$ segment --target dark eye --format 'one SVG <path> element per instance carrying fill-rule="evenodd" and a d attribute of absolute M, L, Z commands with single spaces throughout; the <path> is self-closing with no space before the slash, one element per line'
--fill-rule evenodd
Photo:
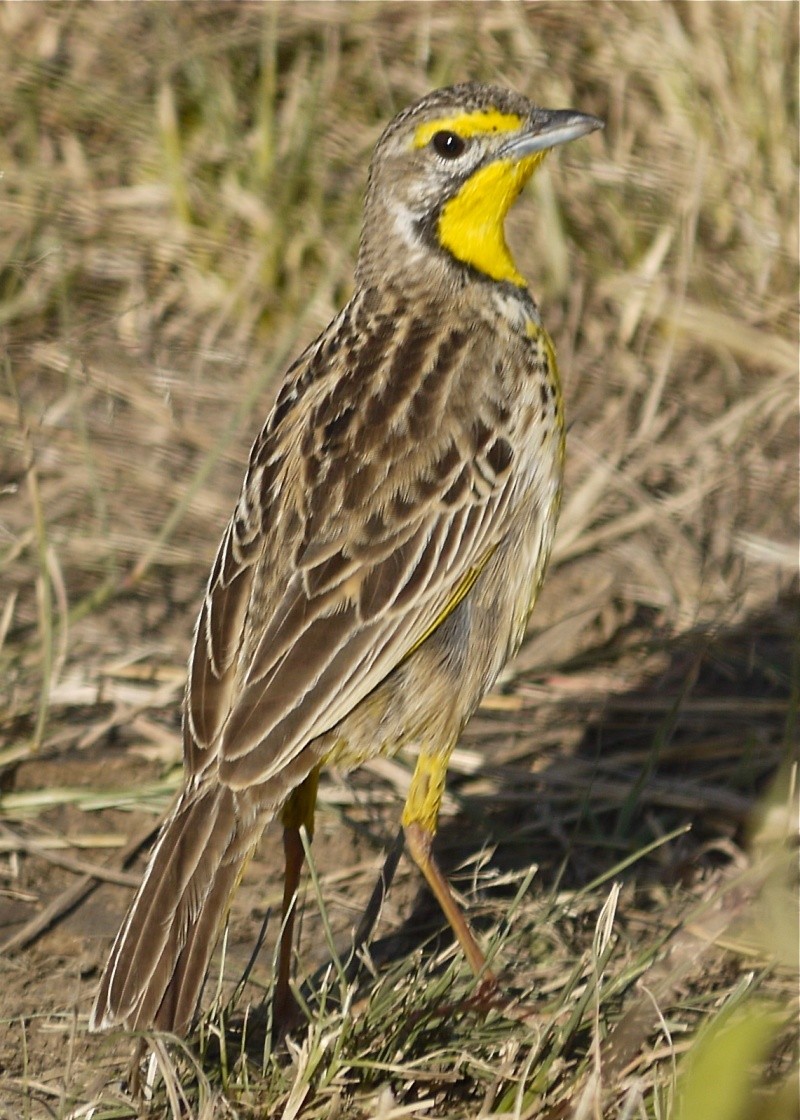
<path fill-rule="evenodd" d="M 458 135 L 450 131 L 442 130 L 436 132 L 433 136 L 431 142 L 434 149 L 442 158 L 449 159 L 454 159 L 460 156 L 464 151 L 466 147 L 465 141 Z"/>

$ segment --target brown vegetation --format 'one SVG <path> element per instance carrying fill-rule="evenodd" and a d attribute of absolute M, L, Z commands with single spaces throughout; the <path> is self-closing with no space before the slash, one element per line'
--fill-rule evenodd
<path fill-rule="evenodd" d="M 206 573 L 279 372 L 345 301 L 351 281 L 367 162 L 383 122 L 430 87 L 469 77 L 504 82 L 550 106 L 574 106 L 607 119 L 606 133 L 553 156 L 511 220 L 509 236 L 559 350 L 570 422 L 566 495 L 553 566 L 526 645 L 469 728 L 454 763 L 439 846 L 507 986 L 511 1004 L 481 1017 L 468 1007 L 474 981 L 441 931 L 441 919 L 405 863 L 384 912 L 372 957 L 353 986 L 327 963 L 343 951 L 394 831 L 410 764 L 402 758 L 324 783 L 297 965 L 309 1019 L 284 1049 L 263 1043 L 275 921 L 244 988 L 227 1003 L 280 889 L 280 837 L 269 833 L 234 905 L 217 998 L 191 1056 L 155 1041 L 154 1117 L 664 1117 L 676 1111 L 688 1120 L 795 1116 L 797 927 L 785 845 L 796 824 L 797 638 L 797 4 L 314 4 L 284 5 L 6 5 L 0 12 L 0 598 L 0 939 L 17 947 L 0 958 L 0 1117 L 126 1117 L 145 1111 L 121 1089 L 131 1040 L 86 1035 L 86 1018 L 101 962 L 137 876 L 133 856 L 179 782 L 179 705 L 189 638 Z M 675 1090 L 675 1067 L 701 1027 L 704 1032 Z M 713 1114 L 700 1092 L 718 1086 Z"/>

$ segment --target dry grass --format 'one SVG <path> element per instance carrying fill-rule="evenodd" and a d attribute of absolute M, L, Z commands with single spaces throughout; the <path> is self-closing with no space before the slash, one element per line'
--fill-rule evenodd
<path fill-rule="evenodd" d="M 362 4 L 6 6 L 0 10 L 0 338 L 4 355 L 0 408 L 0 937 L 21 942 L 47 912 L 55 928 L 0 963 L 0 1116 L 109 1118 L 139 1115 L 218 1117 L 638 1117 L 728 1120 L 795 1117 L 797 934 L 787 839 L 796 834 L 797 632 L 797 4 Z M 136 874 L 122 869 L 179 782 L 178 706 L 193 614 L 252 439 L 287 360 L 327 322 L 349 293 L 368 155 L 383 121 L 427 88 L 468 76 L 505 82 L 549 105 L 574 105 L 607 119 L 606 131 L 553 157 L 513 216 L 509 235 L 560 351 L 571 423 L 566 497 L 552 573 L 521 654 L 469 728 L 455 760 L 440 847 L 502 972 L 512 1003 L 480 1015 L 468 1004 L 474 985 L 406 868 L 386 907 L 372 958 L 353 985 L 325 962 L 344 949 L 394 828 L 409 764 L 404 758 L 325 785 L 297 965 L 309 1016 L 285 1049 L 267 1046 L 262 1001 L 271 984 L 267 949 L 232 1005 L 225 982 L 191 1052 L 153 1042 L 154 1100 L 135 1104 L 119 1085 L 130 1043 L 86 1036 L 86 1015 L 104 950 Z M 280 884 L 270 837 L 233 914 L 223 974 L 235 983 Z M 107 884 L 87 899 L 97 864 Z"/>

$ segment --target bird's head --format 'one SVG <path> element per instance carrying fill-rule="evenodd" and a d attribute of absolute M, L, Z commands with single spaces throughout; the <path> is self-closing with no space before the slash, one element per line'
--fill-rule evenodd
<path fill-rule="evenodd" d="M 368 282 L 374 275 L 390 275 L 402 281 L 406 274 L 410 280 L 427 262 L 443 275 L 466 267 L 491 280 L 525 286 L 505 241 L 504 220 L 513 202 L 550 149 L 603 127 L 599 118 L 575 111 L 542 109 L 513 91 L 477 83 L 466 83 L 434 91 L 401 112 L 386 128 L 376 147 L 371 165 L 365 207 L 365 221 L 357 274 L 360 282 Z"/>

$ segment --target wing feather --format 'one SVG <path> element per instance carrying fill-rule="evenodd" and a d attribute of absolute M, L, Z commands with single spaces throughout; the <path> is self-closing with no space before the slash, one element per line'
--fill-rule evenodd
<path fill-rule="evenodd" d="M 368 379 L 340 366 L 345 350 L 324 337 L 292 368 L 291 379 L 255 445 L 239 505 L 219 551 L 198 624 L 187 692 L 190 769 L 208 765 L 213 754 L 221 781 L 237 789 L 272 778 L 318 736 L 332 729 L 447 618 L 467 593 L 502 537 L 504 509 L 513 486 L 509 459 L 498 472 L 486 467 L 487 426 L 475 422 L 476 410 L 467 402 L 459 414 L 446 405 L 462 369 L 469 336 L 464 332 L 447 335 L 406 326 L 391 343 L 391 315 L 381 317 L 381 345 Z M 366 328 L 343 317 L 331 328 L 364 333 Z M 403 413 L 415 421 L 403 429 Z"/>
<path fill-rule="evenodd" d="M 237 788 L 272 777 L 311 739 L 331 729 L 397 666 L 403 658 L 447 618 L 474 581 L 496 544 L 488 531 L 493 520 L 490 501 L 464 519 L 438 514 L 404 545 L 375 564 L 360 567 L 358 587 L 344 583 L 314 600 L 305 598 L 300 581 L 294 581 L 278 625 L 270 627 L 259 647 L 259 674 L 249 676 L 248 683 L 236 699 L 221 738 L 221 776 L 225 782 Z M 466 551 L 460 547 L 462 531 L 457 542 L 448 541 L 449 533 L 463 525 L 469 531 Z M 446 547 L 452 561 L 443 568 L 435 562 Z M 422 563 L 427 543 L 432 547 L 426 563 Z M 304 622 L 302 629 L 295 625 L 299 616 Z"/>

